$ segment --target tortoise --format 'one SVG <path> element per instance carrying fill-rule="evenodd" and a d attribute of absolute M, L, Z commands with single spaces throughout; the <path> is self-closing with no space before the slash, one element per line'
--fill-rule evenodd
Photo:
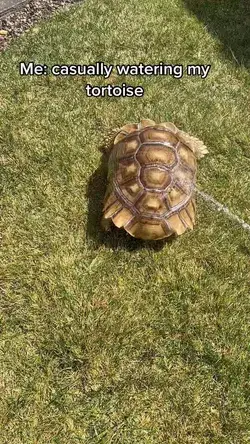
<path fill-rule="evenodd" d="M 196 207 L 194 195 L 197 167 L 197 160 L 209 152 L 202 141 L 178 129 L 173 123 L 169 122 L 158 124 L 154 121 L 149 119 L 143 119 L 137 124 L 127 124 L 119 130 L 110 147 L 108 165 L 108 185 L 104 199 L 103 214 L 101 223 L 103 230 L 110 230 L 112 225 L 121 228 L 134 237 L 146 240 L 156 240 L 165 238 L 174 234 L 181 235 L 188 229 L 194 229 Z"/>

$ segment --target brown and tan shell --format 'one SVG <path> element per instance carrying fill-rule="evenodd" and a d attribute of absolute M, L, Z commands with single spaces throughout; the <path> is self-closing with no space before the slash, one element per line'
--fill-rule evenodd
<path fill-rule="evenodd" d="M 195 223 L 195 208 L 194 191 L 197 168 L 197 158 L 203 157 L 208 151 L 202 142 L 178 130 L 172 123 L 158 124 L 150 120 L 143 120 L 138 124 L 130 124 L 122 127 L 115 139 L 109 160 L 108 186 L 104 201 L 103 216 L 104 220 L 112 221 L 117 227 L 123 228 L 134 237 L 149 240 L 166 238 L 174 233 L 180 235 L 188 229 L 192 230 Z"/>

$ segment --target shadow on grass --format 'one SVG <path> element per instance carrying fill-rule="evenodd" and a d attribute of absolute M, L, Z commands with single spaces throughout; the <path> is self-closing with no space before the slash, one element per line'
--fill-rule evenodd
<path fill-rule="evenodd" d="M 172 236 L 166 239 L 155 241 L 145 241 L 132 237 L 123 229 L 119 229 L 114 226 L 111 231 L 107 232 L 103 231 L 100 226 L 101 222 L 103 202 L 107 184 L 108 156 L 103 151 L 103 147 L 98 148 L 102 153 L 101 163 L 97 170 L 90 177 L 87 189 L 88 207 L 87 234 L 87 240 L 91 241 L 95 248 L 104 245 L 115 250 L 121 250 L 134 251 L 142 249 L 149 249 L 155 251 L 160 251 L 168 243 L 172 242 L 176 236 Z"/>
<path fill-rule="evenodd" d="M 223 45 L 226 56 L 237 64 L 243 65 L 248 69 L 250 69 L 250 0 L 240 0 L 236 1 L 230 0 L 183 0 L 184 3 L 189 10 L 196 15 L 199 20 L 203 22 L 210 33 L 219 39 Z"/>

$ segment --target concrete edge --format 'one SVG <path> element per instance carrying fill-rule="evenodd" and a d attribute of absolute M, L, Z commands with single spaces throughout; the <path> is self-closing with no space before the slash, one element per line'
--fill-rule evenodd
<path fill-rule="evenodd" d="M 22 8 L 25 4 L 29 2 L 29 0 L 18 0 L 16 3 L 16 4 L 8 6 L 4 9 L 0 10 L 0 17 L 1 19 L 4 18 L 10 14 L 15 12 Z"/>

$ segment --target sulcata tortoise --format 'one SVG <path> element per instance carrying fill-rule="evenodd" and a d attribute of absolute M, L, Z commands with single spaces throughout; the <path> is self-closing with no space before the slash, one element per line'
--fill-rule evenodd
<path fill-rule="evenodd" d="M 146 240 L 153 240 L 162 239 L 173 234 L 180 235 L 185 232 L 188 228 L 192 230 L 195 223 L 195 206 L 194 191 L 197 168 L 197 159 L 202 158 L 208 151 L 203 142 L 178 129 L 172 122 L 157 124 L 152 120 L 144 119 L 138 124 L 127 124 L 119 130 L 110 149 L 108 167 L 108 185 L 104 200 L 102 223 L 103 229 L 110 230 L 112 223 L 117 227 L 123 228 L 134 237 Z"/>

